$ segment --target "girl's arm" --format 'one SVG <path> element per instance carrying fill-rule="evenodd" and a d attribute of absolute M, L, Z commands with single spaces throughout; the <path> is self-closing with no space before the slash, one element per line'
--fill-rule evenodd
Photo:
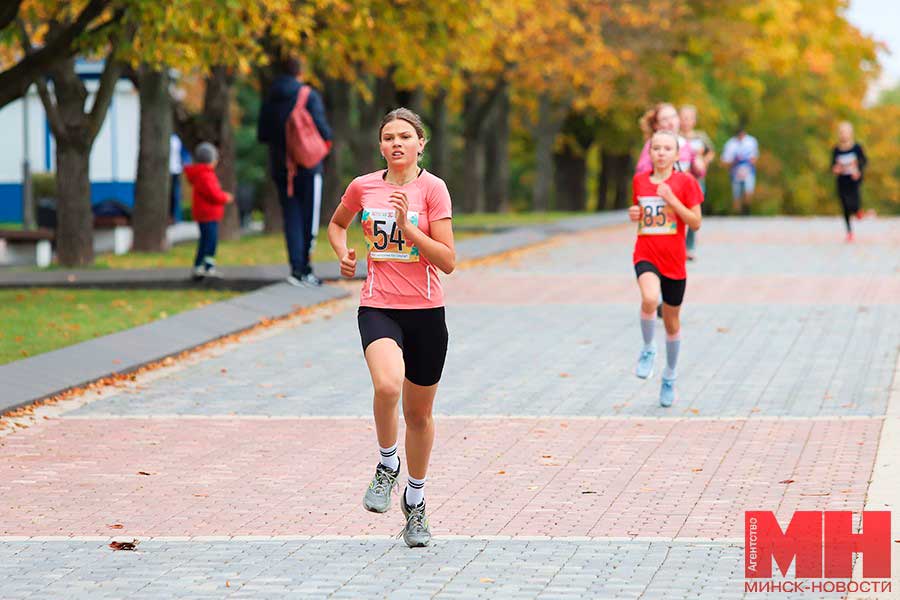
<path fill-rule="evenodd" d="M 356 270 L 356 263 L 357 261 L 354 250 L 347 247 L 347 229 L 352 221 L 356 213 L 347 208 L 344 204 L 340 203 L 333 215 L 328 227 L 328 238 L 333 250 L 340 261 L 341 265 L 341 274 L 345 277 L 354 277 Z"/>
<path fill-rule="evenodd" d="M 430 222 L 430 237 L 417 227 L 408 223 L 403 232 L 407 240 L 419 247 L 421 254 L 446 274 L 450 274 L 455 268 L 456 255 L 452 227 L 452 221 L 450 217 Z"/>
<path fill-rule="evenodd" d="M 688 209 L 667 184 L 664 183 L 659 186 L 658 192 L 668 204 L 686 224 L 691 229 L 695 231 L 699 230 L 702 220 L 702 216 L 700 203 Z"/>
<path fill-rule="evenodd" d="M 421 254 L 445 273 L 449 274 L 454 270 L 456 258 L 451 219 L 448 217 L 430 221 L 429 225 L 431 236 L 427 235 L 407 219 L 408 207 L 408 200 L 405 193 L 399 190 L 392 193 L 389 200 L 396 213 L 397 223 L 407 241 L 417 246 Z"/>

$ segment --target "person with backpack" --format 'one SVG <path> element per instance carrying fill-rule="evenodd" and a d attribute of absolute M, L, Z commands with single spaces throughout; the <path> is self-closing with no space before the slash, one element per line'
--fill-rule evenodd
<path fill-rule="evenodd" d="M 313 240 L 318 230 L 322 185 L 322 162 L 330 148 L 332 132 L 327 120 L 323 101 L 320 94 L 302 81 L 301 63 L 297 58 L 289 57 L 278 63 L 279 72 L 260 108 L 258 124 L 258 140 L 269 146 L 270 174 L 275 184 L 284 216 L 284 233 L 291 269 L 287 282 L 296 286 L 316 286 L 322 284 L 312 271 L 309 257 Z"/>

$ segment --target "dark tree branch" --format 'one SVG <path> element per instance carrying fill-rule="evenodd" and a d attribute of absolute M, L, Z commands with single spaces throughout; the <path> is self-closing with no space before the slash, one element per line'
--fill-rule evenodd
<path fill-rule="evenodd" d="M 22 4 L 23 0 L 8 0 L 2 5 L 0 5 L 0 30 L 4 29 L 10 25 L 16 18 L 21 4 Z"/>
<path fill-rule="evenodd" d="M 89 115 L 87 134 L 90 140 L 94 139 L 101 127 L 104 120 L 123 66 L 121 62 L 115 58 L 117 44 L 114 44 L 108 55 L 100 81 L 99 88 L 96 93 L 94 102 Z"/>
<path fill-rule="evenodd" d="M 35 80 L 39 95 L 45 110 L 49 125 L 54 136 L 58 139 L 66 137 L 67 129 L 54 100 L 51 96 L 47 87 L 45 78 L 42 75 Z"/>
<path fill-rule="evenodd" d="M 113 0 L 91 0 L 73 22 L 47 41 L 46 45 L 26 56 L 14 66 L 0 73 L 0 108 L 24 95 L 28 88 L 36 78 L 48 71 L 56 60 L 71 56 L 74 52 L 74 43 L 87 29 L 90 24 L 101 15 Z M 9 8 L 0 9 L 0 14 L 8 14 Z"/>

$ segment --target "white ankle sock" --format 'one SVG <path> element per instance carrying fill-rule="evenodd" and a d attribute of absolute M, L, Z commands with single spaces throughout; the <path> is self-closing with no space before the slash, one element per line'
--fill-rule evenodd
<path fill-rule="evenodd" d="M 407 486 L 405 492 L 406 504 L 411 507 L 415 507 L 424 501 L 424 486 L 427 479 L 417 479 L 409 476 Z"/>
<path fill-rule="evenodd" d="M 389 448 L 380 448 L 380 463 L 395 472 L 398 471 L 400 465 L 400 461 L 397 455 L 397 445 L 396 443 Z"/>

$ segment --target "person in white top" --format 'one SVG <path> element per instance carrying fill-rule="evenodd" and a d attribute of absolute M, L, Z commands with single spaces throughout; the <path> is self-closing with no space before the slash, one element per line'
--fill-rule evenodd
<path fill-rule="evenodd" d="M 757 139 L 746 132 L 745 126 L 741 123 L 735 136 L 729 139 L 725 144 L 722 155 L 722 162 L 730 168 L 733 200 L 733 211 L 738 214 L 748 214 L 755 190 L 756 176 L 756 166 L 759 156 L 759 151 Z"/>
<path fill-rule="evenodd" d="M 171 133 L 170 140 L 169 169 L 171 182 L 170 187 L 170 218 L 173 223 L 181 222 L 181 177 L 183 170 L 183 162 L 181 157 L 182 151 L 182 142 L 177 134 Z"/>

